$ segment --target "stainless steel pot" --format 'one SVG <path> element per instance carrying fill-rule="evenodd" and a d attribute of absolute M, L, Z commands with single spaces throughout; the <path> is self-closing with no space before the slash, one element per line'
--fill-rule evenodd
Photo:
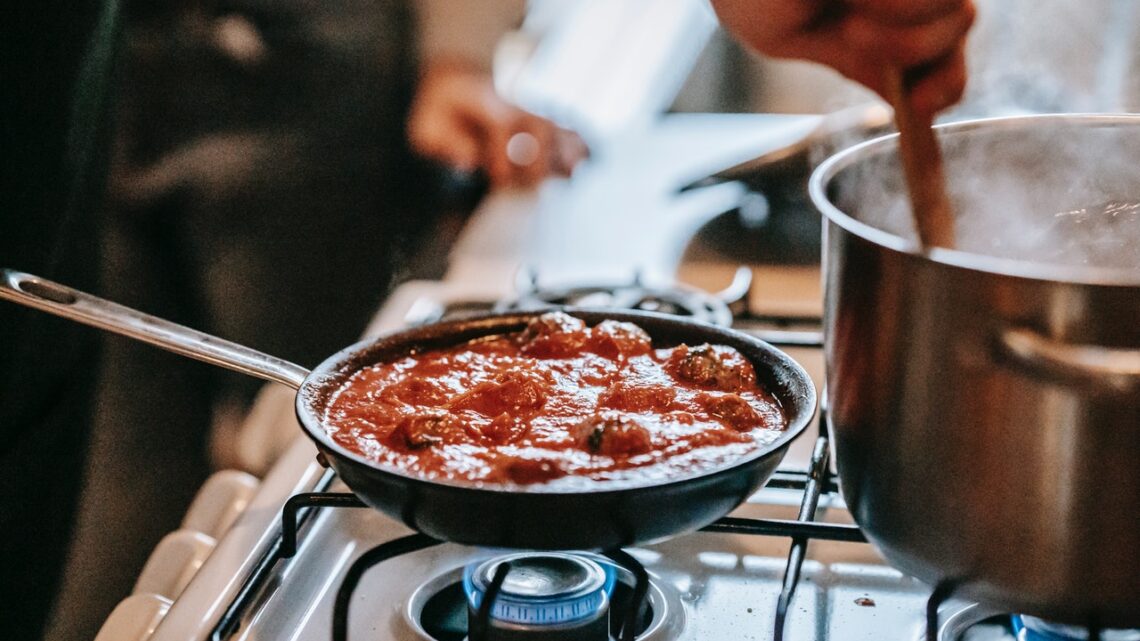
<path fill-rule="evenodd" d="M 843 494 L 861 528 L 895 566 L 928 582 L 957 581 L 961 594 L 998 607 L 1066 622 L 1140 628 L 1140 241 L 1140 168 L 1140 117 L 1050 115 L 968 122 L 939 128 L 951 196 L 955 204 L 960 250 L 919 250 L 905 202 L 895 136 L 869 142 L 832 157 L 813 175 L 809 193 L 824 216 L 827 396 Z M 1063 238 L 1062 247 L 1042 250 L 1042 238 Z"/>

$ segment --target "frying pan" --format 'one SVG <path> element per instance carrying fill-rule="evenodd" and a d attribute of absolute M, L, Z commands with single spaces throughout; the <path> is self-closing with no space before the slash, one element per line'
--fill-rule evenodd
<path fill-rule="evenodd" d="M 731 511 L 759 488 L 775 470 L 791 442 L 808 425 L 816 408 L 816 394 L 810 378 L 798 364 L 770 345 L 745 334 L 699 322 L 648 312 L 571 309 L 564 310 L 592 325 L 607 319 L 636 323 L 649 333 L 657 347 L 705 342 L 733 346 L 753 363 L 758 381 L 782 404 L 788 427 L 777 440 L 721 467 L 667 481 L 600 481 L 596 490 L 558 489 L 541 486 L 481 486 L 468 482 L 424 479 L 368 459 L 335 443 L 327 434 L 320 417 L 329 398 L 354 371 L 418 350 L 454 345 L 479 337 L 519 331 L 543 310 L 478 316 L 418 327 L 352 345 L 329 357 L 311 372 L 286 361 L 15 270 L 0 270 L 0 298 L 134 338 L 176 353 L 296 388 L 296 412 L 301 426 L 328 463 L 360 500 L 434 538 L 465 544 L 530 549 L 606 549 L 655 541 L 705 526 Z"/>

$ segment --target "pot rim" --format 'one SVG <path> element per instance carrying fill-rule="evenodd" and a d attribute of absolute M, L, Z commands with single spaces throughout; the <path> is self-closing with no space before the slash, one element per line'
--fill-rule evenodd
<path fill-rule="evenodd" d="M 934 262 L 970 270 L 1043 281 L 1071 283 L 1077 285 L 1140 286 L 1140 269 L 1111 268 L 1070 265 L 1051 265 L 1046 263 L 1009 259 L 938 247 L 925 249 L 917 242 L 903 238 L 860 221 L 838 208 L 827 196 L 827 187 L 839 173 L 871 155 L 890 151 L 898 146 L 898 134 L 894 133 L 855 145 L 835 154 L 822 163 L 810 176 L 808 191 L 813 204 L 828 220 L 855 235 L 879 246 L 899 252 L 924 257 Z M 1082 124 L 1121 127 L 1140 127 L 1140 114 L 1053 113 L 985 118 L 938 125 L 934 128 L 941 137 L 982 129 L 1042 127 L 1051 123 Z"/>

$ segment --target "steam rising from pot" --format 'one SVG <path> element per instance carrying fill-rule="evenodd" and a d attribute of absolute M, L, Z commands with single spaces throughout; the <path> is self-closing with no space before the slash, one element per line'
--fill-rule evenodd
<path fill-rule="evenodd" d="M 953 120 L 1030 113 L 1120 112 L 1140 107 L 1140 98 L 1131 77 L 1140 50 L 1137 46 L 1140 10 L 1135 0 L 1088 0 L 1080 3 L 1067 0 L 976 0 L 979 6 L 979 19 L 970 36 L 968 55 L 970 69 L 969 84 L 962 105 L 948 116 Z"/>
<path fill-rule="evenodd" d="M 955 207 L 958 250 L 976 254 L 1051 266 L 1091 267 L 1140 271 L 1140 117 L 1095 122 L 1055 117 L 1003 121 L 957 130 L 943 137 L 948 188 Z M 831 199 L 841 210 L 866 224 L 918 243 L 893 145 L 880 145 L 878 152 L 845 169 L 832 180 Z"/>

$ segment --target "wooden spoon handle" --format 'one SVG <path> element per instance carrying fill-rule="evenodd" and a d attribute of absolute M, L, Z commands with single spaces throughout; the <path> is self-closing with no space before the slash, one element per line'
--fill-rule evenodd
<path fill-rule="evenodd" d="M 902 164 L 913 213 L 922 245 L 927 248 L 936 247 L 953 248 L 955 244 L 954 233 L 954 213 L 945 189 L 941 151 L 932 128 L 932 118 L 915 114 L 911 106 L 910 97 L 905 87 L 902 70 L 892 69 L 886 73 L 885 81 L 888 98 L 894 107 L 896 123 L 900 133 L 899 144 Z"/>

